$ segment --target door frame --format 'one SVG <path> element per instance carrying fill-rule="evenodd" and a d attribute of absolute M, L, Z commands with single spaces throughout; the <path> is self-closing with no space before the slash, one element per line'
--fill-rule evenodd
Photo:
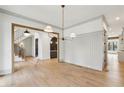
<path fill-rule="evenodd" d="M 19 24 L 15 23 L 11 23 L 11 29 L 12 39 L 11 43 L 12 49 L 11 47 L 12 55 L 12 74 L 14 71 L 14 28 L 16 27 L 20 27 L 24 28 L 31 29 L 43 32 L 47 33 L 49 33 L 43 30 L 44 29 L 37 28 L 30 26 Z M 55 32 L 50 32 L 56 34 L 58 39 L 57 52 L 57 58 L 59 63 L 60 61 L 60 56 L 59 58 L 60 51 L 60 47 L 59 46 L 60 42 L 59 37 L 59 33 Z"/>

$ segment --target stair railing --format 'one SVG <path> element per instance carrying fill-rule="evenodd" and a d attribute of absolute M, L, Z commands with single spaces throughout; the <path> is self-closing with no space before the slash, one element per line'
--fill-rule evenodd
<path fill-rule="evenodd" d="M 15 43 L 14 46 L 14 50 L 15 56 L 21 57 L 23 60 L 25 57 L 25 52 L 24 48 L 20 46 L 20 44 L 21 38 L 25 35 L 22 33 L 19 32 L 21 31 L 16 31 L 15 34 L 16 32 L 15 36 L 16 34 L 14 42 Z"/>

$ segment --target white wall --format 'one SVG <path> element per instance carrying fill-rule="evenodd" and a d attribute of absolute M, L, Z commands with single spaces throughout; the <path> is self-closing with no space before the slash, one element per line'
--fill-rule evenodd
<path fill-rule="evenodd" d="M 64 61 L 70 63 L 86 67 L 97 70 L 100 70 L 101 71 L 103 66 L 104 58 L 104 48 L 103 35 L 104 37 L 103 30 L 102 21 L 101 21 L 102 19 L 103 18 L 99 19 L 98 19 L 88 22 L 84 24 L 82 24 L 78 26 L 68 29 L 65 31 L 65 35 L 67 39 L 66 41 L 65 39 L 64 46 Z M 77 34 L 77 37 L 73 39 L 69 39 L 70 32 L 71 34 L 72 32 Z"/>
<path fill-rule="evenodd" d="M 124 51 L 124 40 L 121 39 L 124 38 L 124 35 L 122 38 L 122 35 L 119 35 L 119 51 Z"/>
<path fill-rule="evenodd" d="M 63 32 L 65 32 L 64 35 L 66 37 L 70 36 L 70 33 L 76 33 L 77 35 L 80 34 L 94 32 L 103 30 L 102 21 L 102 16 L 101 18 L 95 19 L 91 21 L 87 22 L 83 24 L 81 24 L 77 26 L 75 26 L 69 29 L 67 29 Z"/>
<path fill-rule="evenodd" d="M 33 44 L 34 48 L 34 51 L 33 49 L 34 53 L 34 58 L 35 56 L 35 39 L 38 38 L 38 58 L 42 60 L 46 59 L 50 59 L 50 38 L 48 37 L 48 33 L 42 32 L 36 32 L 34 39 L 34 46 Z"/>
<path fill-rule="evenodd" d="M 1 13 L 0 14 L 0 42 L 1 40 L 0 45 L 0 74 L 7 74 L 12 72 L 12 53 L 11 48 L 12 44 L 11 46 L 12 37 L 11 32 L 12 28 L 11 27 L 11 23 L 15 23 L 25 25 L 34 27 L 43 29 L 45 26 L 45 25 L 33 22 L 34 21 L 30 21 L 28 20 L 15 17 Z M 55 28 L 53 28 L 55 32 L 58 32 L 61 31 Z"/>
<path fill-rule="evenodd" d="M 118 54 L 118 58 L 119 62 L 124 62 L 124 42 L 123 37 L 124 39 L 124 33 L 123 35 L 124 31 L 123 34 L 122 32 L 120 36 L 119 34 L 119 42 L 118 47 L 119 45 Z"/>
<path fill-rule="evenodd" d="M 11 29 L 9 25 L 8 26 L 8 21 L 4 21 L 4 19 L 5 17 L 0 14 L 0 74 L 9 73 L 10 73 L 12 68 L 11 69 L 12 65 L 11 58 L 12 58 L 11 55 L 12 51 L 11 53 L 11 31 L 8 31 Z"/>
<path fill-rule="evenodd" d="M 29 37 L 22 41 L 22 42 L 24 45 L 25 52 L 25 56 L 33 56 L 32 53 L 33 55 L 32 51 L 33 45 L 32 47 L 33 38 L 31 37 Z"/>
<path fill-rule="evenodd" d="M 4 56 L 3 52 L 6 50 L 4 50 L 4 46 L 0 44 L 0 74 L 3 74 L 6 70 L 3 71 L 4 67 L 6 69 L 4 66 L 3 60 L 4 62 L 3 54 Z M 1 30 L 4 28 L 1 28 L 0 31 L 0 42 L 4 42 L 3 37 L 4 39 L 3 34 L 6 33 Z M 4 26 L 2 24 L 2 20 L 0 23 L 0 26 Z"/>
<path fill-rule="evenodd" d="M 46 33 L 42 32 L 44 33 L 39 33 L 40 37 L 41 38 L 39 38 L 41 43 L 42 51 L 39 50 L 39 53 L 42 52 L 42 59 L 50 59 L 50 38 L 48 37 L 48 33 Z M 39 44 L 40 44 L 40 43 L 39 42 Z M 40 47 L 39 48 L 40 50 Z"/>

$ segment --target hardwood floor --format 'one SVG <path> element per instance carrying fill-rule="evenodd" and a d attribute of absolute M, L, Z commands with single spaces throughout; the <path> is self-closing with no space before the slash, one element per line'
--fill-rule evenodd
<path fill-rule="evenodd" d="M 107 72 L 102 72 L 89 69 L 81 67 L 66 63 L 58 63 L 56 59 L 43 61 L 44 62 L 39 62 L 37 63 L 31 59 L 27 60 L 27 62 L 25 62 L 15 63 L 15 67 L 16 69 L 15 73 L 11 74 L 12 75 L 1 76 L 0 79 L 0 86 L 18 86 L 22 87 L 33 86 L 52 86 L 61 87 L 59 86 L 69 87 L 73 86 L 78 87 L 76 86 L 83 87 L 89 87 L 114 86 L 124 86 L 124 63 L 118 63 L 117 60 L 117 55 L 109 55 L 109 60 L 108 58 L 109 64 L 109 71 Z"/>

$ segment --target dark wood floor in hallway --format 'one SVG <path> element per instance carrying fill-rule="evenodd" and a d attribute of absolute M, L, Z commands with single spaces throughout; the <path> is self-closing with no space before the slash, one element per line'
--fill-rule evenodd
<path fill-rule="evenodd" d="M 51 60 L 47 60 L 42 62 L 37 63 L 32 61 L 33 60 L 27 60 L 27 62 L 20 62 L 15 64 L 15 68 L 16 70 L 14 74 L 4 76 L 0 76 L 0 86 L 18 86 L 23 87 L 38 86 L 49 86 L 47 87 L 54 86 L 59 87 L 61 86 L 68 87 L 72 86 L 77 87 L 89 87 L 114 86 L 124 86 L 124 63 L 118 63 L 117 60 L 117 55 L 110 55 L 109 53 L 109 71 L 107 72 L 102 72 L 89 69 L 82 67 L 81 67 L 66 63 L 58 63 L 56 59 Z"/>

